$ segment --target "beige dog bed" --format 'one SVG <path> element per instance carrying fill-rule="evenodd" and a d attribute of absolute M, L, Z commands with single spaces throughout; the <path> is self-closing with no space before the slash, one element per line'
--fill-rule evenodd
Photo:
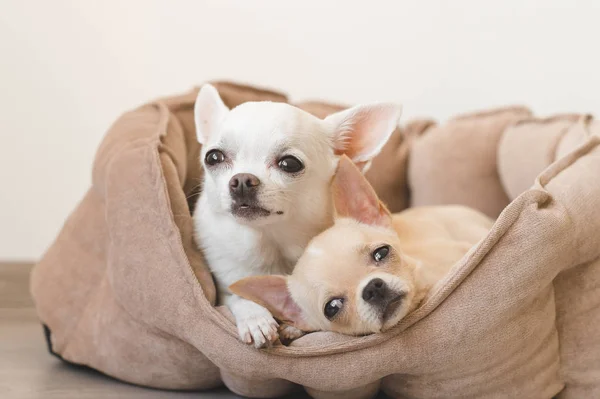
<path fill-rule="evenodd" d="M 287 347 L 257 350 L 240 342 L 227 309 L 214 308 L 215 286 L 193 241 L 191 211 L 201 178 L 192 112 L 195 93 L 158 100 L 123 115 L 110 129 L 94 161 L 92 187 L 67 221 L 61 233 L 34 270 L 31 285 L 39 316 L 47 331 L 51 351 L 67 361 L 88 366 L 116 378 L 136 384 L 168 389 L 207 389 L 223 384 L 239 394 L 254 397 L 276 397 L 303 387 L 314 397 L 370 398 L 380 389 L 393 397 L 428 398 L 549 398 L 558 393 L 563 398 L 600 398 L 600 149 L 599 126 L 586 116 L 568 115 L 542 120 L 534 119 L 527 109 L 517 107 L 463 116 L 438 126 L 433 121 L 414 121 L 396 132 L 367 175 L 382 198 L 395 212 L 411 205 L 458 203 L 473 206 L 498 219 L 489 235 L 463 258 L 416 310 L 389 332 L 356 338 L 325 332 L 308 334 Z M 222 82 L 216 85 L 228 107 L 250 100 L 287 101 L 285 95 Z M 318 103 L 299 104 L 311 112 L 322 116 L 340 107 Z"/>

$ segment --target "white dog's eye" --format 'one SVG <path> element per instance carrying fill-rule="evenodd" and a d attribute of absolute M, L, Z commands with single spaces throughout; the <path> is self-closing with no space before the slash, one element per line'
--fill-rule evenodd
<path fill-rule="evenodd" d="M 374 262 L 379 262 L 386 258 L 389 254 L 390 248 L 387 244 L 378 248 L 372 253 L 372 258 L 376 261 Z"/>
<path fill-rule="evenodd" d="M 343 304 L 344 302 L 343 298 L 335 298 L 326 303 L 324 310 L 324 315 L 330 320 L 343 308 Z"/>
<path fill-rule="evenodd" d="M 225 156 L 222 151 L 218 150 L 215 149 L 208 152 L 205 157 L 205 163 L 210 166 L 213 166 L 220 163 L 224 162 L 225 158 Z"/>
<path fill-rule="evenodd" d="M 289 155 L 283 157 L 278 161 L 278 165 L 280 169 L 287 173 L 297 173 L 303 170 L 304 166 L 300 160 L 293 156 Z"/>

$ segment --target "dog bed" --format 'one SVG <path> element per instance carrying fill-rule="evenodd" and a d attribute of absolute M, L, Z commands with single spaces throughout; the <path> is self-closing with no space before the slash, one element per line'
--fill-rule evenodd
<path fill-rule="evenodd" d="M 536 120 L 526 108 L 515 107 L 461 116 L 439 126 L 431 120 L 413 121 L 396 131 L 367 174 L 382 199 L 395 211 L 418 205 L 460 203 L 474 207 L 498 219 L 486 238 L 455 265 L 450 274 L 431 291 L 420 307 L 389 332 L 354 338 L 329 332 L 310 333 L 289 345 L 257 350 L 240 342 L 228 309 L 215 306 L 215 285 L 194 242 L 191 216 L 201 177 L 192 113 L 196 90 L 184 95 L 161 99 L 124 114 L 109 130 L 94 160 L 92 186 L 66 222 L 59 235 L 32 272 L 31 289 L 40 319 L 46 329 L 50 351 L 64 360 L 89 367 L 129 383 L 165 389 L 204 390 L 224 384 L 238 394 L 253 397 L 276 397 L 304 388 L 313 398 L 368 398 L 382 390 L 392 397 L 429 398 L 550 398 L 557 394 L 563 398 L 600 397 L 600 210 L 600 127 L 588 116 L 566 115 Z M 289 101 L 283 94 L 230 83 L 215 83 L 229 108 L 250 100 Z M 298 105 L 320 117 L 344 107 L 311 101 Z"/>

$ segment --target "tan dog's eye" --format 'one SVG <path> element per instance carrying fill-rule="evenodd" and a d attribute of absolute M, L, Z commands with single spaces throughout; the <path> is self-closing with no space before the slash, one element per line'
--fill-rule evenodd
<path fill-rule="evenodd" d="M 379 262 L 386 258 L 388 255 L 390 251 L 390 249 L 389 245 L 383 245 L 372 252 L 372 258 L 373 258 L 375 262 Z"/>
<path fill-rule="evenodd" d="M 325 315 L 327 319 L 331 320 L 332 318 L 336 316 L 343 307 L 344 300 L 341 298 L 335 298 L 326 303 L 324 310 L 324 315 Z"/>

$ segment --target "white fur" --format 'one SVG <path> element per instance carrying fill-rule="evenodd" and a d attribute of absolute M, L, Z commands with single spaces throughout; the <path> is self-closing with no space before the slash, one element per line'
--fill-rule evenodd
<path fill-rule="evenodd" d="M 319 257 L 319 256 L 323 256 L 325 252 L 323 249 L 312 243 L 306 248 L 306 253 L 312 256 Z"/>
<path fill-rule="evenodd" d="M 368 140 L 361 139 L 370 146 L 354 155 L 362 161 L 371 159 L 381 148 L 395 127 L 400 114 L 399 107 L 384 105 L 355 107 L 351 113 L 322 120 L 288 104 L 265 102 L 244 103 L 230 111 L 223 103 L 214 87 L 206 84 L 199 93 L 195 108 L 195 119 L 198 139 L 203 145 L 201 157 L 203 163 L 208 150 L 219 149 L 227 155 L 228 163 L 217 167 L 205 167 L 202 193 L 199 199 L 194 216 L 196 233 L 210 268 L 216 280 L 220 303 L 228 306 L 235 317 L 241 339 L 258 347 L 265 345 L 277 338 L 277 325 L 268 311 L 261 306 L 231 294 L 227 287 L 240 279 L 253 275 L 276 274 L 290 274 L 296 262 L 312 238 L 332 224 L 330 182 L 337 165 L 338 157 L 335 153 L 341 140 L 345 142 L 351 141 L 354 135 L 366 133 L 348 128 L 353 122 L 352 115 L 381 112 L 381 117 L 393 120 L 378 124 Z M 251 173 L 260 179 L 260 189 L 257 197 L 262 207 L 271 211 L 270 215 L 251 220 L 236 217 L 231 213 L 232 200 L 229 193 L 229 180 L 237 173 Z M 305 167 L 303 172 L 295 176 L 286 173 L 277 166 L 281 155 L 292 155 L 301 160 Z"/>

